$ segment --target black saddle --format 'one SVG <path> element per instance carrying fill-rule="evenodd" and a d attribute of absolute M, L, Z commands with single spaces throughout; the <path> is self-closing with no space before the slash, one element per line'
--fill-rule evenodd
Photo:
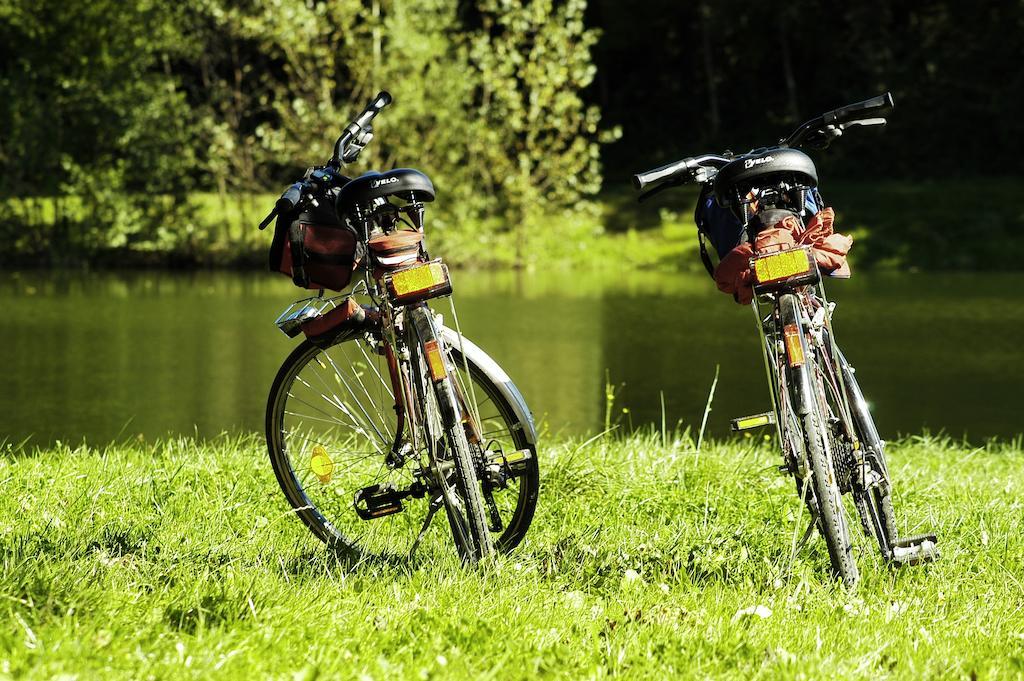
<path fill-rule="evenodd" d="M 818 181 L 816 169 L 810 157 L 797 149 L 777 147 L 762 150 L 739 157 L 722 167 L 715 178 L 714 191 L 720 197 L 731 197 L 736 189 L 743 193 L 754 187 L 775 179 L 792 179 L 801 184 L 813 187 L 817 186 Z"/>
<path fill-rule="evenodd" d="M 418 170 L 402 168 L 389 171 L 384 173 L 368 172 L 350 181 L 341 188 L 337 198 L 336 206 L 339 214 L 347 213 L 354 205 L 365 205 L 380 197 L 395 196 L 406 201 L 430 202 L 435 199 L 435 191 L 431 181 L 427 176 Z"/>

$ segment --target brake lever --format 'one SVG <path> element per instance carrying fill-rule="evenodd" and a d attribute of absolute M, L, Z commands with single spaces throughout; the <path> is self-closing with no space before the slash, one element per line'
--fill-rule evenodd
<path fill-rule="evenodd" d="M 881 126 L 887 125 L 887 119 L 880 117 L 878 118 L 871 118 L 855 120 L 842 124 L 843 129 L 856 126 L 868 127 Z"/>

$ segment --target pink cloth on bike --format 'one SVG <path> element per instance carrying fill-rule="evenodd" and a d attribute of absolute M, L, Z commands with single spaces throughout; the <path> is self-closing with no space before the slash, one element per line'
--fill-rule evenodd
<path fill-rule="evenodd" d="M 714 275 L 717 287 L 721 291 L 732 295 L 737 303 L 746 305 L 750 303 L 753 298 L 753 275 L 749 262 L 754 253 L 750 243 L 742 243 L 736 247 L 722 258 L 715 270 Z"/>
<path fill-rule="evenodd" d="M 851 273 L 847 255 L 853 243 L 852 237 L 833 231 L 834 211 L 830 206 L 813 216 L 805 228 L 795 216 L 788 216 L 758 234 L 753 247 L 747 243 L 740 244 L 722 258 L 715 270 L 716 285 L 720 291 L 731 294 L 737 303 L 748 305 L 753 298 L 753 275 L 749 263 L 753 254 L 785 250 L 802 245 L 809 245 L 822 273 L 837 277 L 849 277 Z"/>

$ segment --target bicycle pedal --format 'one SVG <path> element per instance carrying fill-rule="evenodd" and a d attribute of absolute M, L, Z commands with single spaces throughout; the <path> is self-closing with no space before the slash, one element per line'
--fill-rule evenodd
<path fill-rule="evenodd" d="M 937 537 L 933 534 L 923 534 L 900 539 L 893 544 L 891 561 L 900 565 L 915 565 L 935 561 L 941 556 L 937 546 Z"/>
<path fill-rule="evenodd" d="M 496 464 L 510 477 L 517 477 L 525 474 L 529 467 L 529 463 L 533 457 L 533 452 L 529 449 L 521 449 L 506 455 L 502 452 L 491 453 L 488 459 L 489 464 Z"/>
<path fill-rule="evenodd" d="M 404 510 L 402 500 L 407 494 L 396 489 L 391 484 L 383 485 L 376 484 L 364 488 L 357 491 L 354 496 L 354 507 L 357 514 L 362 520 L 370 520 L 394 514 Z"/>
<path fill-rule="evenodd" d="M 766 412 L 760 414 L 732 419 L 731 422 L 731 430 L 737 432 L 774 424 L 776 423 L 775 414 L 772 412 Z"/>

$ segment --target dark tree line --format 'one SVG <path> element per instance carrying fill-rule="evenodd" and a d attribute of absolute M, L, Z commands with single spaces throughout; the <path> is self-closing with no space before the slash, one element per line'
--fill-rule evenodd
<path fill-rule="evenodd" d="M 398 164 L 427 167 L 446 197 L 439 211 L 439 234 L 466 245 L 513 233 L 519 261 L 543 229 L 531 227 L 563 210 L 593 217 L 591 198 L 625 187 L 629 173 L 700 151 L 743 150 L 772 143 L 807 117 L 891 89 L 897 104 L 887 132 L 853 132 L 818 159 L 826 177 L 905 178 L 1018 176 L 1024 130 L 1021 58 L 1024 53 L 1024 2 L 952 0 L 764 3 L 735 0 L 233 0 L 0 0 L 0 237 L 17 252 L 92 251 L 105 248 L 153 252 L 236 249 L 261 209 L 252 195 L 277 188 L 326 154 L 341 125 L 377 88 L 389 88 L 400 103 L 384 117 L 361 170 Z M 563 238 L 584 240 L 599 229 L 578 220 L 580 233 Z M 225 230 L 219 221 L 235 214 L 237 227 Z"/>
<path fill-rule="evenodd" d="M 821 162 L 833 174 L 852 176 L 875 172 L 902 178 L 1018 175 L 1024 146 L 1024 119 L 1019 110 L 1024 97 L 1024 4 L 1018 0 L 821 1 L 751 2 L 745 0 L 649 1 L 591 0 L 587 21 L 603 31 L 594 53 L 598 76 L 588 95 L 600 106 L 605 123 L 622 125 L 622 139 L 604 150 L 606 182 L 631 170 L 699 152 L 731 148 L 738 151 L 771 143 L 802 121 L 824 111 L 890 90 L 897 105 L 885 134 L 852 134 L 835 145 Z"/>

